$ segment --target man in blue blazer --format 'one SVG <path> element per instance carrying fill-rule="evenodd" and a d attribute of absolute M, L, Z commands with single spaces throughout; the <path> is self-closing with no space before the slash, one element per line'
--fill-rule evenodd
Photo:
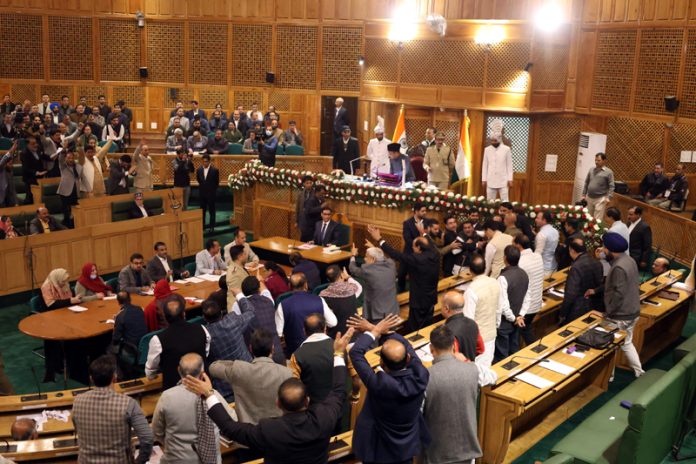
<path fill-rule="evenodd" d="M 401 322 L 397 315 L 389 315 L 375 325 L 362 318 L 354 317 L 349 319 L 347 325 L 363 333 L 356 341 L 349 353 L 354 367 L 367 390 L 367 395 L 363 408 L 358 416 L 353 436 L 353 453 L 364 463 L 410 463 L 430 441 L 430 435 L 421 412 L 425 392 L 429 378 L 429 372 L 423 365 L 409 342 L 398 334 L 391 334 L 392 329 Z M 380 354 L 380 369 L 374 370 L 365 358 L 365 354 L 381 336 L 383 343 Z"/>
<path fill-rule="evenodd" d="M 338 223 L 331 219 L 333 212 L 331 208 L 327 206 L 322 208 L 321 215 L 321 220 L 316 222 L 313 237 L 314 244 L 321 246 L 326 246 L 330 244 L 338 244 L 339 234 Z"/>

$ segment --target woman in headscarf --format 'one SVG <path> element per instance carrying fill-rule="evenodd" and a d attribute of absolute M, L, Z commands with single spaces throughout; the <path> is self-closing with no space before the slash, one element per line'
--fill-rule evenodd
<path fill-rule="evenodd" d="M 75 291 L 76 295 L 81 297 L 83 302 L 91 301 L 105 298 L 103 297 L 113 295 L 113 289 L 108 285 L 104 281 L 99 275 L 96 265 L 94 263 L 88 262 L 83 265 L 80 277 L 75 286 Z"/>
<path fill-rule="evenodd" d="M 11 217 L 3 215 L 4 216 L 0 216 L 0 239 L 10 239 L 18 237 L 22 234 L 14 228 Z"/>
<path fill-rule="evenodd" d="M 51 271 L 41 286 L 41 294 L 44 311 L 57 309 L 80 303 L 81 297 L 73 295 L 69 285 L 69 274 L 65 269 L 59 268 Z M 56 341 L 44 340 L 45 368 L 44 382 L 51 382 L 55 381 L 55 373 L 63 368 L 62 351 L 60 343 Z"/>
<path fill-rule="evenodd" d="M 274 262 L 270 261 L 266 261 L 265 268 L 269 271 L 264 280 L 266 286 L 271 293 L 274 300 L 280 295 L 289 291 L 290 291 L 289 284 L 289 280 L 286 274 L 282 268 Z"/>
<path fill-rule="evenodd" d="M 162 279 L 155 284 L 154 293 L 155 299 L 145 308 L 144 313 L 146 324 L 149 332 L 168 327 L 168 323 L 164 315 L 164 310 L 168 297 L 173 294 L 168 281 L 166 279 Z"/>

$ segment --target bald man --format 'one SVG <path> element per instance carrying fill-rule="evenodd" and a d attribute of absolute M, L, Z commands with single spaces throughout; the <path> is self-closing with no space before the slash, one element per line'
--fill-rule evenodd
<path fill-rule="evenodd" d="M 465 303 L 464 294 L 458 291 L 453 290 L 447 292 L 444 297 L 441 312 L 442 316 L 446 319 L 445 323 L 455 336 L 455 351 L 463 354 L 468 360 L 473 361 L 476 357 L 485 351 L 485 346 L 477 324 L 474 320 L 464 316 L 463 312 Z"/>
<path fill-rule="evenodd" d="M 652 267 L 652 272 L 653 276 L 657 276 L 662 274 L 670 270 L 670 261 L 663 257 L 659 257 L 654 260 Z"/>
<path fill-rule="evenodd" d="M 350 357 L 356 371 L 367 389 L 367 395 L 363 408 L 358 416 L 353 436 L 353 450 L 357 458 L 365 463 L 396 463 L 411 462 L 412 458 L 420 454 L 423 449 L 431 440 L 421 410 L 429 377 L 429 373 L 422 364 L 415 351 L 408 341 L 400 335 L 389 333 L 402 321 L 395 315 L 389 315 L 375 325 L 364 319 L 356 316 L 348 320 L 348 325 L 364 333 L 357 339 L 350 352 Z M 365 354 L 377 339 L 383 341 L 380 353 L 380 369 L 374 370 L 365 358 Z"/>
<path fill-rule="evenodd" d="M 37 209 L 36 217 L 29 222 L 29 235 L 48 233 L 67 229 L 64 225 L 55 220 L 49 213 L 48 209 L 44 207 L 41 207 Z"/>
<path fill-rule="evenodd" d="M 134 165 L 131 169 L 131 175 L 135 170 L 134 186 L 137 192 L 153 191 L 153 185 L 152 175 L 153 165 L 153 161 L 149 154 L 149 147 L 141 140 L 133 155 L 133 161 Z"/>
<path fill-rule="evenodd" d="M 188 390 L 180 383 L 175 386 L 164 391 L 161 395 L 155 409 L 152 421 L 152 428 L 156 440 L 164 446 L 163 462 L 221 462 L 219 446 L 219 431 L 210 418 L 204 415 L 202 420 L 198 418 L 198 409 L 206 406 L 201 404 L 201 398 Z M 200 379 L 204 371 L 204 360 L 198 353 L 189 353 L 182 356 L 178 365 L 178 372 L 182 379 L 189 376 Z M 213 393 L 224 406 L 228 414 L 236 419 L 236 413 L 229 408 L 220 394 L 215 391 Z M 204 456 L 209 456 L 211 460 L 204 460 Z M 208 434 L 201 433 L 207 429 Z"/>
<path fill-rule="evenodd" d="M 39 435 L 37 428 L 37 424 L 35 420 L 27 418 L 19 418 L 14 421 L 11 427 L 11 434 L 12 440 L 17 441 L 22 441 L 33 440 L 37 439 Z"/>

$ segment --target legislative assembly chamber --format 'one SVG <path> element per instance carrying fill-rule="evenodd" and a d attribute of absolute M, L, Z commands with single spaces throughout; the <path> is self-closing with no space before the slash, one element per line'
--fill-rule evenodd
<path fill-rule="evenodd" d="M 156 464 L 280 463 L 451 464 L 655 464 L 696 461 L 696 197 L 689 194 L 696 177 L 696 0 L 0 0 L 0 463 Z"/>

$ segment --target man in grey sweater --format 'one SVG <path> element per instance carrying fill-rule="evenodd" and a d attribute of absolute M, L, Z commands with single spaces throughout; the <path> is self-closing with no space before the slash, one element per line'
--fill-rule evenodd
<path fill-rule="evenodd" d="M 587 201 L 587 206 L 589 214 L 596 218 L 603 220 L 606 207 L 608 203 L 613 197 L 615 185 L 613 171 L 606 166 L 607 157 L 605 153 L 598 153 L 595 157 L 595 167 L 589 170 L 585 180 L 582 195 L 582 199 Z"/>
<path fill-rule="evenodd" d="M 460 353 L 455 350 L 455 337 L 448 325 L 441 325 L 432 331 L 430 338 L 430 349 L 434 358 L 427 387 L 424 409 L 424 417 L 433 439 L 424 452 L 423 463 L 431 464 L 458 462 L 463 463 L 474 463 L 475 459 L 481 457 L 482 453 L 477 436 L 477 402 L 479 387 L 495 383 L 498 377 L 493 370 L 474 362 L 470 362 Z"/>
<path fill-rule="evenodd" d="M 377 323 L 389 314 L 399 314 L 399 307 L 396 297 L 396 268 L 394 262 L 385 256 L 383 251 L 375 246 L 367 249 L 363 266 L 356 264 L 357 249 L 353 243 L 352 250 L 352 255 L 349 265 L 350 274 L 364 281 L 364 294 L 363 317 L 373 323 Z"/>
<path fill-rule="evenodd" d="M 604 250 L 611 267 L 605 281 L 604 294 L 605 318 L 612 326 L 624 331 L 627 335 L 621 348 L 630 366 L 634 371 L 637 378 L 644 373 L 638 353 L 632 342 L 633 331 L 640 314 L 640 285 L 639 272 L 635 261 L 625 253 L 628 248 L 628 242 L 620 234 L 613 232 L 607 232 L 603 238 Z"/>

